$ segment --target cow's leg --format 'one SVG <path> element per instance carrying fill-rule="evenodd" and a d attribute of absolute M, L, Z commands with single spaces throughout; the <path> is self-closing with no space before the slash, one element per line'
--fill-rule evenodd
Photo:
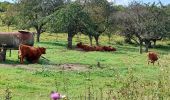
<path fill-rule="evenodd" d="M 149 64 L 149 63 L 152 61 L 148 60 L 148 66 Z"/>
<path fill-rule="evenodd" d="M 24 62 L 24 55 L 23 55 L 21 50 L 19 50 L 18 53 L 18 59 L 19 59 L 21 64 L 25 63 Z"/>
<path fill-rule="evenodd" d="M 158 66 L 160 66 L 159 61 L 156 62 L 158 62 Z"/>
<path fill-rule="evenodd" d="M 153 60 L 153 66 L 155 62 Z"/>
<path fill-rule="evenodd" d="M 20 56 L 20 63 L 23 64 L 24 62 L 24 57 L 22 56 Z"/>
<path fill-rule="evenodd" d="M 34 60 L 33 59 L 32 63 L 38 63 L 38 59 Z"/>

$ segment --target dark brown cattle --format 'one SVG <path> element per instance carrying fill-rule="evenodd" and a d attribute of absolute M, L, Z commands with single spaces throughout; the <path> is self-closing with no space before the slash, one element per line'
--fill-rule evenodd
<path fill-rule="evenodd" d="M 78 42 L 80 43 L 77 43 L 76 47 L 77 45 L 77 48 L 82 48 L 83 47 L 82 44 L 83 46 L 82 42 Z"/>
<path fill-rule="evenodd" d="M 80 48 L 86 51 L 90 51 L 90 47 L 87 45 L 82 45 L 82 48 Z"/>
<path fill-rule="evenodd" d="M 103 47 L 99 46 L 95 46 L 95 51 L 103 51 Z"/>
<path fill-rule="evenodd" d="M 91 46 L 85 45 L 81 42 L 79 43 L 77 43 L 77 48 L 79 48 L 85 51 L 116 51 L 116 48 L 114 48 L 110 46 Z"/>
<path fill-rule="evenodd" d="M 78 43 L 77 44 L 77 48 L 83 49 L 85 51 L 95 51 L 94 47 L 92 46 L 90 46 L 82 44 L 82 42 Z"/>
<path fill-rule="evenodd" d="M 148 65 L 149 63 L 153 63 L 154 66 L 154 63 L 158 60 L 158 56 L 157 53 L 153 52 L 149 52 L 148 55 Z M 159 65 L 159 62 L 158 63 Z"/>
<path fill-rule="evenodd" d="M 103 50 L 106 51 L 116 51 L 116 48 L 114 48 L 110 46 L 103 46 Z"/>
<path fill-rule="evenodd" d="M 25 59 L 29 62 L 32 63 L 37 63 L 39 59 L 42 54 L 46 54 L 46 48 L 42 47 L 38 47 L 36 48 L 34 47 L 21 44 L 20 46 L 19 44 L 19 53 L 20 63 L 23 64 L 24 63 L 24 59 Z"/>

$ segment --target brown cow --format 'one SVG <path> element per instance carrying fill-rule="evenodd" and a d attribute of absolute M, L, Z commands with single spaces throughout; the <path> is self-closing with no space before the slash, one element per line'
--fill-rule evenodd
<path fill-rule="evenodd" d="M 95 51 L 103 51 L 103 47 L 101 46 L 95 46 Z"/>
<path fill-rule="evenodd" d="M 46 54 L 46 48 L 42 47 L 38 47 L 36 48 L 34 47 L 21 44 L 19 46 L 19 53 L 20 63 L 23 64 L 24 62 L 24 58 L 29 62 L 33 63 L 37 63 L 39 59 L 42 54 Z"/>
<path fill-rule="evenodd" d="M 83 45 L 82 42 L 78 42 L 80 43 L 77 43 L 77 48 L 82 48 Z"/>
<path fill-rule="evenodd" d="M 110 46 L 103 46 L 104 51 L 116 51 L 116 48 L 114 48 Z"/>
<path fill-rule="evenodd" d="M 77 43 L 77 48 L 79 48 L 85 51 L 116 51 L 116 48 L 114 48 L 110 46 L 90 46 L 86 45 L 81 42 Z"/>
<path fill-rule="evenodd" d="M 159 60 L 158 59 L 158 57 L 157 53 L 153 52 L 149 52 L 148 55 L 148 65 L 149 63 L 153 63 L 154 66 L 155 61 Z M 159 61 L 158 64 L 159 66 Z"/>

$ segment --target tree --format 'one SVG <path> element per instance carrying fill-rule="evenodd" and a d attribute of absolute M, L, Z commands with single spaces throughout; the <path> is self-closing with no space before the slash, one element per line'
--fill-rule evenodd
<path fill-rule="evenodd" d="M 7 11 L 8 7 L 12 5 L 11 3 L 4 1 L 5 2 L 0 2 L 0 12 L 4 12 Z"/>
<path fill-rule="evenodd" d="M 164 7 L 164 8 L 166 15 L 167 18 L 166 19 L 165 25 L 166 27 L 167 34 L 166 34 L 169 39 L 170 37 L 170 4 Z"/>
<path fill-rule="evenodd" d="M 121 11 L 123 11 L 124 8 L 121 6 L 117 6 L 112 4 L 111 3 L 109 7 L 108 5 L 107 16 L 106 27 L 107 27 L 104 33 L 107 35 L 109 41 L 108 42 L 110 43 L 112 35 L 115 34 L 116 31 L 121 30 L 119 27 L 119 21 L 117 19 L 117 15 L 115 14 Z"/>
<path fill-rule="evenodd" d="M 105 31 L 107 27 L 106 23 L 108 22 L 109 14 L 111 12 L 107 12 L 110 11 L 110 5 L 108 1 L 106 0 L 82 0 L 81 3 L 84 3 L 85 9 L 84 7 L 84 11 L 85 11 L 90 14 L 88 15 L 91 17 L 92 21 L 95 25 L 93 28 L 94 31 L 93 32 L 90 37 L 91 39 L 92 35 L 95 39 L 96 43 L 96 45 L 99 45 L 99 38 L 101 34 Z"/>
<path fill-rule="evenodd" d="M 19 18 L 18 16 L 19 22 L 18 20 L 19 27 L 23 29 L 27 28 L 31 28 L 31 27 L 35 28 L 37 37 L 37 42 L 41 41 L 40 40 L 40 37 L 41 33 L 45 31 L 45 25 L 47 24 L 48 20 L 48 18 L 47 17 L 55 11 L 62 5 L 63 5 L 64 0 L 63 2 L 63 0 L 18 0 L 18 8 L 19 6 L 18 10 L 19 12 L 18 14 Z"/>
<path fill-rule="evenodd" d="M 151 44 L 151 41 L 159 39 L 161 39 L 165 33 L 166 32 L 165 25 L 166 20 L 162 5 L 159 5 L 159 6 L 154 3 L 151 5 L 147 4 L 143 4 L 139 2 L 132 2 L 127 8 L 125 12 L 122 12 L 119 16 L 122 22 L 123 30 L 125 34 L 127 34 L 125 33 L 131 34 L 133 40 L 137 42 L 138 45 L 139 43 L 140 49 L 140 53 L 142 53 L 142 48 L 144 42 L 145 46 L 145 52 L 148 52 L 149 45 Z"/>
<path fill-rule="evenodd" d="M 72 3 L 67 4 L 50 16 L 51 19 L 49 24 L 50 28 L 49 30 L 53 32 L 64 32 L 68 33 L 68 39 L 67 37 L 68 44 L 68 48 L 72 48 L 72 39 L 77 33 L 82 31 L 86 26 L 87 28 L 90 22 L 90 19 L 87 13 L 83 11 L 83 7 L 77 3 L 76 2 L 72 2 Z"/>
<path fill-rule="evenodd" d="M 14 10 L 15 8 L 13 4 L 12 4 L 8 5 L 9 6 L 5 9 L 7 10 L 1 14 L 0 18 L 2 22 L 2 24 L 7 25 L 8 29 L 9 32 L 9 27 L 15 23 L 15 19 L 16 11 Z"/>

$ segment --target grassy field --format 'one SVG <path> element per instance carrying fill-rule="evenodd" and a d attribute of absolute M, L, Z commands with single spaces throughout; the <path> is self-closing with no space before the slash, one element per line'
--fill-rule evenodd
<path fill-rule="evenodd" d="M 147 53 L 139 54 L 137 46 L 133 45 L 123 44 L 123 37 L 117 36 L 113 36 L 111 43 L 112 44 L 108 44 L 108 40 L 106 36 L 101 36 L 100 40 L 102 45 L 110 45 L 117 48 L 117 52 L 87 52 L 79 51 L 75 49 L 69 51 L 66 47 L 67 34 L 52 34 L 46 33 L 41 35 L 41 43 L 35 43 L 35 46 L 42 46 L 47 48 L 47 54 L 42 55 L 50 61 L 42 58 L 41 59 L 38 64 L 28 64 L 20 65 L 17 56 L 17 51 L 12 51 L 12 55 L 13 56 L 9 57 L 7 52 L 7 62 L 0 64 L 0 99 L 4 100 L 5 96 L 7 96 L 6 90 L 8 87 L 11 93 L 12 100 L 49 100 L 49 95 L 52 90 L 57 90 L 61 93 L 66 95 L 71 100 L 112 100 L 111 97 L 116 97 L 116 100 L 169 100 L 170 90 L 170 84 L 169 86 L 170 79 L 169 75 L 170 61 L 170 41 L 159 41 L 156 49 L 151 50 L 158 52 L 160 57 L 160 67 L 156 63 L 154 67 L 152 64 L 148 65 L 147 62 Z M 88 37 L 82 35 L 80 36 L 75 36 L 73 44 L 75 46 L 77 42 L 89 43 Z M 97 66 L 98 62 L 100 62 L 100 66 Z M 2 31 L 5 30 L 2 26 Z"/>

